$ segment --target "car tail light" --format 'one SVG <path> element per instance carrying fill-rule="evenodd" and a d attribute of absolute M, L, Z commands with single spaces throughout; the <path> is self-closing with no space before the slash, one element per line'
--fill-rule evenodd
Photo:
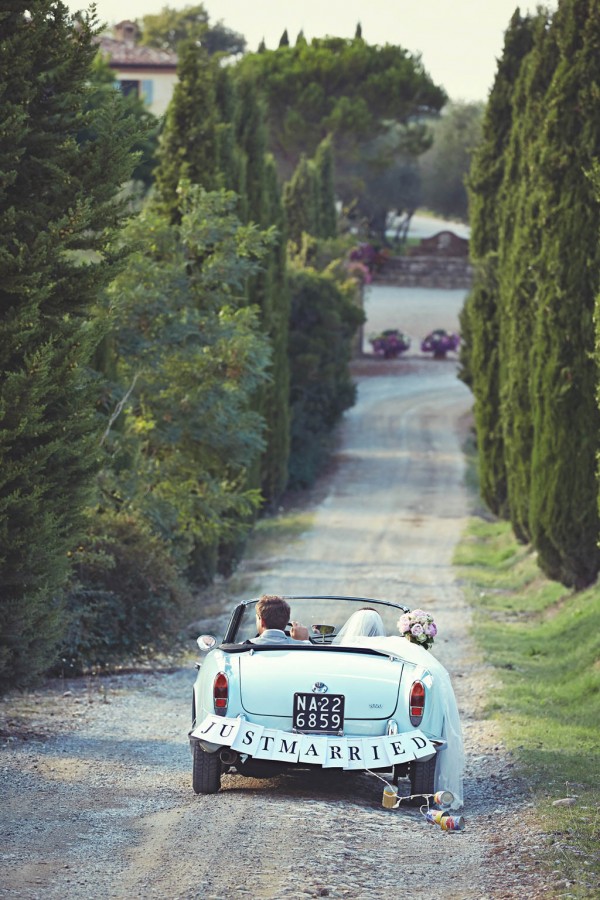
<path fill-rule="evenodd" d="M 421 681 L 415 681 L 412 685 L 409 698 L 409 715 L 411 724 L 415 726 L 420 724 L 424 713 L 425 703 L 425 687 Z"/>
<path fill-rule="evenodd" d="M 213 698 L 215 713 L 222 715 L 225 715 L 228 704 L 228 679 L 225 673 L 221 672 L 215 676 L 213 687 Z"/>

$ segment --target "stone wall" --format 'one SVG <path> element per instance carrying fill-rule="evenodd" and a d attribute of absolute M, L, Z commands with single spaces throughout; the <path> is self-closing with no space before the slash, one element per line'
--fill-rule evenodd
<path fill-rule="evenodd" d="M 473 270 L 468 258 L 458 257 L 411 256 L 391 257 L 384 265 L 381 271 L 374 274 L 373 283 L 378 284 L 387 284 L 402 287 L 427 287 L 447 289 L 468 289 L 472 286 Z"/>

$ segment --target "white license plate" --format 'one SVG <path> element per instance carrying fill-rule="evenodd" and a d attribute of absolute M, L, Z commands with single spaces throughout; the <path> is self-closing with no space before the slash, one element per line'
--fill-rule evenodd
<path fill-rule="evenodd" d="M 343 731 L 344 721 L 344 695 L 330 694 L 294 693 L 293 726 L 299 732 L 322 733 L 331 733 L 338 734 Z"/>

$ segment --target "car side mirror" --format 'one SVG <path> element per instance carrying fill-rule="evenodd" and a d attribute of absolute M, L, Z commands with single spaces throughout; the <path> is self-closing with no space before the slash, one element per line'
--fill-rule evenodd
<path fill-rule="evenodd" d="M 202 652 L 207 652 L 212 649 L 213 649 L 217 642 L 216 638 L 214 636 L 205 634 L 198 637 L 197 640 L 197 644 L 199 648 Z"/>

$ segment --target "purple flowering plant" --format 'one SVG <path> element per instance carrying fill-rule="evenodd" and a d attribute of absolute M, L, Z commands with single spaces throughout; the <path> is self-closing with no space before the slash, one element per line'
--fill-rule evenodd
<path fill-rule="evenodd" d="M 432 615 L 420 609 L 416 609 L 403 614 L 399 619 L 397 624 L 400 634 L 412 642 L 420 645 L 426 649 L 430 649 L 437 633 L 437 628 Z"/>

